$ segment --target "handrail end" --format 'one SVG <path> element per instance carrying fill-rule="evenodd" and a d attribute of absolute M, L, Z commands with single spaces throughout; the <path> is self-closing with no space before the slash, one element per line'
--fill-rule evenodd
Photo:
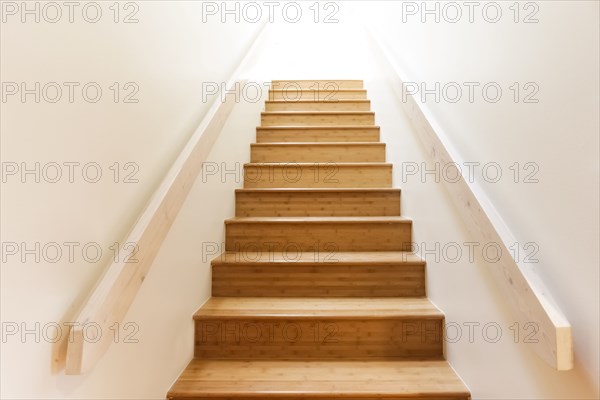
<path fill-rule="evenodd" d="M 83 337 L 83 331 L 74 327 L 71 327 L 69 335 L 69 341 L 67 345 L 65 364 L 65 375 L 80 375 L 84 372 L 82 370 L 83 362 L 83 346 L 84 342 Z"/>

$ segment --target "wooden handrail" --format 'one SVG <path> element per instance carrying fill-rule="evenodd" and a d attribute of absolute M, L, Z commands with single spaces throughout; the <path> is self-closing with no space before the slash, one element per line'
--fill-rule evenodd
<path fill-rule="evenodd" d="M 112 339 L 108 333 L 114 324 L 122 322 L 154 260 L 169 230 L 184 202 L 225 122 L 235 103 L 235 96 L 225 96 L 222 100 L 217 98 L 146 206 L 144 210 L 123 242 L 137 244 L 135 262 L 128 262 L 124 259 L 111 263 L 81 307 L 71 325 L 70 334 L 65 337 L 66 342 L 57 345 L 59 360 L 55 360 L 55 364 L 60 365 L 64 364 L 66 374 L 81 374 L 90 370 L 111 345 Z M 227 84 L 227 90 L 242 84 L 245 82 L 237 79 L 241 70 L 248 62 L 264 32 L 266 24 L 261 27 L 243 59 Z M 120 248 L 121 254 L 126 253 L 132 249 Z M 99 337 L 89 337 L 96 332 L 100 333 Z M 94 329 L 87 329 L 91 323 Z"/>
<path fill-rule="evenodd" d="M 108 333 L 115 322 L 121 322 L 132 303 L 160 248 L 167 234 L 202 167 L 203 162 L 207 156 L 233 106 L 233 101 L 217 101 L 210 110 L 204 125 L 197 130 L 167 174 L 123 243 L 136 243 L 135 262 L 126 262 L 124 256 L 117 262 L 113 261 L 100 279 L 78 314 L 71 329 L 66 357 L 66 374 L 80 374 L 88 371 L 108 348 L 112 341 Z M 100 332 L 100 338 L 89 337 L 90 333 Z M 120 248 L 121 254 L 126 254 L 128 249 Z M 87 329 L 90 324 L 95 324 L 94 329 Z"/>
<path fill-rule="evenodd" d="M 503 255 L 498 262 L 491 264 L 494 276 L 506 299 L 510 302 L 520 324 L 535 323 L 539 330 L 537 335 L 538 341 L 528 345 L 545 361 L 558 370 L 568 370 L 573 368 L 573 350 L 571 326 L 552 298 L 549 292 L 537 274 L 524 263 L 515 260 L 509 247 L 517 242 L 489 199 L 476 182 L 471 182 L 463 177 L 457 182 L 444 182 L 462 218 L 466 223 L 470 231 L 486 243 L 495 243 L 499 245 Z M 453 163 L 460 165 L 462 161 L 441 128 L 435 125 L 435 120 L 427 108 L 414 99 L 413 95 L 408 95 L 402 103 L 405 110 L 428 153 L 431 158 L 442 165 Z M 393 85 L 398 91 L 403 88 L 406 81 L 384 44 L 371 32 L 366 28 L 370 38 L 389 65 L 393 73 Z M 398 93 L 402 97 L 406 94 Z"/>

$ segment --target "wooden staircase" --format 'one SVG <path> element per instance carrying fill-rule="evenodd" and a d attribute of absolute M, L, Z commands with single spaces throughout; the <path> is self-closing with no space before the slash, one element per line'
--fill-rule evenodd
<path fill-rule="evenodd" d="M 469 391 L 444 359 L 444 315 L 425 296 L 425 261 L 410 252 L 412 221 L 400 215 L 400 190 L 392 188 L 392 165 L 385 163 L 385 144 L 379 142 L 379 134 L 362 81 L 339 80 L 335 81 L 274 81 L 257 132 L 257 143 L 251 145 L 251 162 L 245 165 L 244 188 L 236 190 L 236 216 L 226 221 L 226 252 L 213 261 L 212 298 L 195 313 L 195 357 L 168 393 L 168 399 L 238 400 L 341 399 L 365 400 L 378 399 L 470 399 Z"/>

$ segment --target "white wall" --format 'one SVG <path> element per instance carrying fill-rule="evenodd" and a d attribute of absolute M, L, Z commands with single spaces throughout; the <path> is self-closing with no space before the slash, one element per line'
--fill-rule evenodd
<path fill-rule="evenodd" d="M 496 183 L 486 182 L 479 168 L 476 178 L 520 243 L 535 242 L 539 248 L 534 266 L 573 326 L 576 368 L 570 372 L 555 372 L 529 352 L 526 344 L 512 345 L 514 318 L 497 291 L 484 262 L 462 263 L 436 262 L 429 256 L 429 296 L 447 313 L 447 322 L 497 322 L 505 334 L 498 344 L 487 343 L 477 330 L 474 344 L 464 339 L 448 346 L 448 357 L 478 398 L 598 398 L 600 349 L 599 324 L 598 184 L 599 180 L 598 2 L 536 2 L 538 24 L 513 23 L 512 2 L 500 2 L 503 16 L 498 23 L 489 23 L 481 16 L 482 2 L 472 24 L 468 22 L 467 9 L 463 6 L 463 19 L 456 23 L 447 22 L 456 14 L 443 14 L 446 2 L 437 3 L 441 12 L 439 24 L 431 14 L 421 21 L 422 2 L 371 3 L 360 14 L 370 14 L 370 26 L 392 52 L 394 62 L 406 72 L 407 80 L 434 89 L 436 84 L 459 83 L 465 90 L 462 100 L 452 104 L 453 93 L 436 101 L 432 94 L 426 96 L 426 104 L 464 160 L 484 164 L 494 162 L 502 167 L 503 177 Z M 469 238 L 459 231 L 461 223 L 446 206 L 452 202 L 442 194 L 433 177 L 409 176 L 404 184 L 397 169 L 397 177 L 403 188 L 403 211 L 415 219 L 415 235 L 417 243 L 461 243 Z M 384 119 L 402 100 L 387 99 L 375 104 L 385 140 L 400 143 L 392 157 L 395 161 L 435 167 L 411 135 L 402 139 L 391 136 Z M 503 90 L 503 97 L 496 103 L 489 102 L 476 90 L 474 102 L 469 102 L 464 82 L 497 83 Z M 516 104 L 509 86 L 515 82 L 532 82 L 538 86 L 537 104 L 523 103 L 524 93 Z M 538 183 L 524 183 L 522 174 L 516 184 L 510 166 L 532 162 L 539 166 Z M 399 131 L 400 120 L 389 119 L 389 128 Z M 535 8 L 524 9 L 521 2 L 521 19 Z M 417 4 L 416 15 L 402 13 Z M 426 5 L 433 11 L 436 1 Z"/>
<path fill-rule="evenodd" d="M 2 186 L 2 242 L 26 243 L 27 248 L 53 242 L 60 243 L 64 255 L 55 263 L 47 260 L 56 256 L 50 252 L 38 262 L 30 254 L 23 263 L 19 255 L 7 255 L 1 270 L 1 315 L 4 328 L 13 323 L 35 330 L 35 323 L 40 322 L 40 332 L 46 324 L 69 322 L 71 305 L 78 305 L 113 255 L 110 245 L 121 241 L 173 161 L 216 98 L 202 99 L 202 82 L 223 82 L 231 76 L 259 29 L 259 23 L 222 24 L 214 17 L 203 23 L 200 2 L 138 2 L 137 24 L 114 23 L 110 2 L 100 2 L 103 14 L 99 23 L 87 23 L 77 9 L 72 24 L 68 22 L 67 8 L 59 23 L 35 22 L 31 15 L 24 24 L 19 17 L 6 14 L 1 33 L 1 66 L 3 82 L 26 82 L 29 87 L 50 82 L 98 82 L 104 94 L 98 103 L 88 103 L 77 90 L 72 104 L 66 91 L 62 100 L 54 104 L 42 98 L 38 104 L 30 94 L 24 103 L 15 95 L 1 103 L 2 163 L 25 162 L 30 168 L 36 163 L 97 162 L 103 174 L 99 183 L 87 183 L 77 168 L 73 183 L 68 182 L 67 169 L 63 166 L 63 179 L 56 183 L 36 182 L 31 174 L 23 184 L 20 175 L 7 176 Z M 223 220 L 233 214 L 233 181 L 228 185 L 196 185 L 185 205 L 127 317 L 140 329 L 134 336 L 140 343 L 123 343 L 127 333 L 122 329 L 118 344 L 113 346 L 92 372 L 85 376 L 66 376 L 52 372 L 52 345 L 41 337 L 37 344 L 35 334 L 7 336 L 2 344 L 1 398 L 163 398 L 168 388 L 192 355 L 192 313 L 210 293 L 209 265 L 201 259 L 200 241 L 221 241 Z M 241 160 L 247 156 L 247 145 L 253 138 L 259 112 L 236 108 L 211 157 Z M 115 82 L 134 82 L 139 86 L 138 103 L 114 103 L 110 86 Z M 138 164 L 137 183 L 123 183 L 123 168 L 117 184 L 109 167 L 116 162 Z M 81 245 L 96 242 L 104 252 L 99 262 L 88 262 L 81 256 Z M 64 242 L 80 242 L 71 263 Z M 121 8 L 120 18 L 135 10 Z M 241 146 L 245 152 L 236 152 L 231 143 Z"/>

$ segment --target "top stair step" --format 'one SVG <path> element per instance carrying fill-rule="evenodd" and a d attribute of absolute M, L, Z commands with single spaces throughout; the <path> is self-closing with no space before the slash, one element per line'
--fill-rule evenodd
<path fill-rule="evenodd" d="M 272 89 L 308 89 L 322 90 L 325 89 L 363 89 L 363 80 L 337 80 L 333 79 L 331 80 L 273 80 L 271 84 Z"/>

